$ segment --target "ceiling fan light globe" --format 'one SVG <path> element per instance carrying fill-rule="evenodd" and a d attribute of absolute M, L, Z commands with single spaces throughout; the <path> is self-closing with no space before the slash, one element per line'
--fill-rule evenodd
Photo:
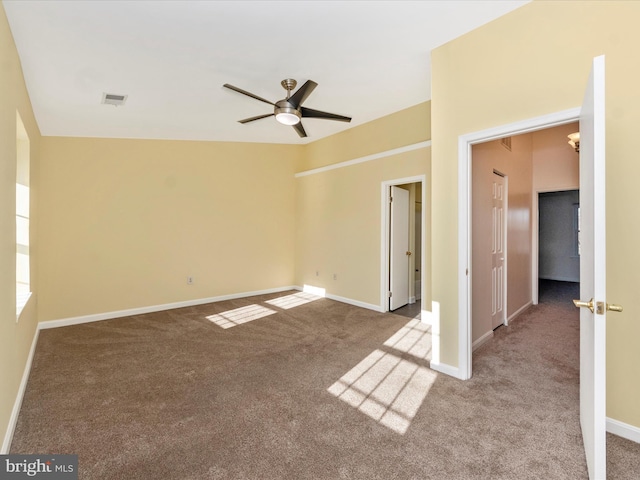
<path fill-rule="evenodd" d="M 289 125 L 289 126 L 298 124 L 300 121 L 300 117 L 294 113 L 286 112 L 281 112 L 276 114 L 276 120 L 280 123 L 285 125 Z"/>

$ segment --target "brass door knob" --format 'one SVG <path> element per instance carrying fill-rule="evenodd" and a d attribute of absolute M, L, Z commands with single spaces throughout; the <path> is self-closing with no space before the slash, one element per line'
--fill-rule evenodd
<path fill-rule="evenodd" d="M 594 305 L 593 298 L 588 302 L 587 302 L 579 300 L 573 300 L 574 305 L 579 308 L 589 308 L 589 309 L 593 314 L 594 310 Z"/>
<path fill-rule="evenodd" d="M 595 305 L 593 299 L 588 302 L 577 300 L 573 300 L 574 305 L 577 307 L 589 308 L 589 310 L 593 313 L 596 307 L 598 314 L 604 314 L 605 306 L 604 302 L 597 302 Z M 623 307 L 619 305 L 606 303 L 606 311 L 621 312 L 623 311 Z"/>

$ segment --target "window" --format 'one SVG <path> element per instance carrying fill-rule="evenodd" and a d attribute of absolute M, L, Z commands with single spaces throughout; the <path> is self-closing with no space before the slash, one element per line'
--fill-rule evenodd
<path fill-rule="evenodd" d="M 16 237 L 16 318 L 17 321 L 31 294 L 30 279 L 30 254 L 29 250 L 30 240 L 30 190 L 29 185 L 30 171 L 30 147 L 28 135 L 18 112 L 16 112 Z"/>

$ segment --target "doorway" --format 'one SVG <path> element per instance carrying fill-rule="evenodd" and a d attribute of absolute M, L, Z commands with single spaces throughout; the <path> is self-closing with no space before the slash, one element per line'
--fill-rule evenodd
<path fill-rule="evenodd" d="M 535 270 L 537 286 L 534 290 L 533 303 L 537 304 L 543 301 L 543 293 L 548 297 L 553 294 L 550 290 L 554 287 L 561 289 L 574 288 L 579 285 L 580 275 L 580 254 L 579 189 L 565 189 L 549 191 L 538 191 L 535 205 L 537 205 L 537 248 L 533 253 L 538 256 L 534 260 L 537 266 Z"/>
<path fill-rule="evenodd" d="M 462 379 L 469 379 L 472 374 L 472 346 L 473 340 L 472 317 L 472 278 L 473 274 L 472 263 L 473 258 L 472 225 L 472 162 L 473 158 L 472 147 L 478 145 L 511 136 L 529 133 L 577 122 L 580 114 L 579 109 L 572 109 L 552 114 L 465 135 L 459 137 L 458 162 L 459 181 L 458 196 L 458 296 L 459 300 L 458 317 L 459 344 L 458 353 L 458 368 L 455 376 Z M 531 225 L 531 210 L 532 198 L 529 192 L 529 204 L 521 211 L 514 206 L 513 212 Z M 531 304 L 533 288 L 531 279 L 532 263 L 531 256 L 522 256 L 529 264 L 525 267 L 529 277 L 528 305 L 524 305 L 523 310 Z M 531 245 L 533 239 L 530 226 L 527 230 L 528 239 L 526 244 Z M 509 265 L 509 271 L 521 271 L 513 265 Z M 511 293 L 507 299 L 507 306 L 511 297 Z M 513 315 L 518 314 L 520 310 L 516 310 Z M 509 284 L 513 283 L 509 277 Z"/>
<path fill-rule="evenodd" d="M 425 234 L 424 204 L 426 193 L 425 184 L 426 180 L 425 175 L 382 182 L 382 204 L 381 303 L 382 311 L 392 311 L 416 318 L 421 317 L 424 286 L 425 258 L 424 252 Z"/>
<path fill-rule="evenodd" d="M 579 258 L 577 254 L 577 212 L 579 173 L 579 158 L 567 142 L 568 136 L 579 128 L 576 123 L 519 134 L 473 145 L 471 169 L 471 306 L 472 350 L 476 349 L 492 338 L 495 329 L 510 322 L 531 305 L 537 303 L 538 279 L 538 246 L 552 248 L 541 253 L 542 264 L 556 280 L 578 281 L 579 275 Z M 543 233 L 544 245 L 532 237 L 538 230 L 538 216 L 551 222 Z M 569 190 L 569 185 L 576 185 L 566 193 L 538 193 L 551 190 Z M 562 201 L 562 208 L 551 203 L 556 197 Z M 540 201 L 542 210 L 537 215 Z"/>

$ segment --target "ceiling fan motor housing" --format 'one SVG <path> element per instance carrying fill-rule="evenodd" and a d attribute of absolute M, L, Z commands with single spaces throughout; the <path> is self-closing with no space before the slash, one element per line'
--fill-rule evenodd
<path fill-rule="evenodd" d="M 276 117 L 276 119 L 282 123 L 285 123 L 289 125 L 293 125 L 299 122 L 301 118 L 301 112 L 292 104 L 286 100 L 281 100 L 275 103 L 274 113 Z M 290 116 L 293 115 L 298 118 L 297 119 L 293 117 Z"/>

